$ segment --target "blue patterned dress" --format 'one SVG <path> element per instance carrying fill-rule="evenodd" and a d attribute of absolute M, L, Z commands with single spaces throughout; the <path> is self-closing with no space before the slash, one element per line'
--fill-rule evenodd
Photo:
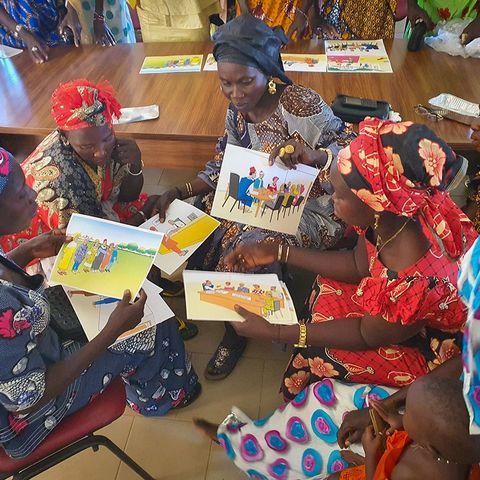
<path fill-rule="evenodd" d="M 57 335 L 49 325 L 50 318 L 49 305 L 41 289 L 43 278 L 39 276 L 29 277 L 18 267 L 0 254 L 0 262 L 23 276 L 31 288 L 25 288 L 0 279 L 0 443 L 11 458 L 21 458 L 31 453 L 62 419 L 85 406 L 117 376 L 122 376 L 126 384 L 128 402 L 135 411 L 147 416 L 162 416 L 179 403 L 195 388 L 198 378 L 186 354 L 175 318 L 167 321 L 138 334 L 112 347 L 91 364 L 63 393 L 44 406 L 28 414 L 21 414 L 23 410 L 33 407 L 43 396 L 45 389 L 46 370 L 52 365 L 67 358 L 81 348 L 81 344 L 71 341 L 61 343 Z"/>
<path fill-rule="evenodd" d="M 59 14 L 57 6 L 57 0 L 0 0 L 0 4 L 16 23 L 26 26 L 34 35 L 48 45 L 53 46 L 57 45 L 61 40 L 57 30 L 59 22 Z M 25 48 L 27 47 L 21 39 L 16 39 L 9 30 L 0 24 L 0 42 L 5 45 L 16 48 Z"/>

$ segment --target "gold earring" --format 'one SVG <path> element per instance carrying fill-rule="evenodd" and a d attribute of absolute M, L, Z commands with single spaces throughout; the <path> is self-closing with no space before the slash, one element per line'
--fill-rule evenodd
<path fill-rule="evenodd" d="M 277 86 L 272 77 L 268 83 L 268 93 L 271 95 L 275 95 L 277 90 Z"/>
<path fill-rule="evenodd" d="M 378 213 L 375 213 L 374 216 L 374 227 L 373 225 L 374 230 L 377 230 L 379 226 L 380 216 Z"/>

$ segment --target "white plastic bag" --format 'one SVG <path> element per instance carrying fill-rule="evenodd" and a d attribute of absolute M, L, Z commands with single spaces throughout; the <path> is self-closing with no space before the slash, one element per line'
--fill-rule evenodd
<path fill-rule="evenodd" d="M 435 36 L 425 37 L 425 43 L 434 49 L 440 52 L 444 52 L 454 56 L 471 57 L 480 58 L 480 38 L 475 39 L 465 46 L 461 44 L 460 37 L 466 27 L 471 23 L 472 19 L 456 19 L 446 22 L 439 23 L 435 29 Z"/>

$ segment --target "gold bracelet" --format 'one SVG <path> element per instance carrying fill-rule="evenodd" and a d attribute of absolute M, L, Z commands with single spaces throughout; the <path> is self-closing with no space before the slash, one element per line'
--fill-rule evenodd
<path fill-rule="evenodd" d="M 187 182 L 185 185 L 187 195 L 189 196 L 187 197 L 192 197 L 193 195 L 193 188 L 190 182 Z"/>
<path fill-rule="evenodd" d="M 287 245 L 285 251 L 285 255 L 282 263 L 285 263 L 285 265 L 288 261 L 289 256 L 290 252 L 290 245 Z"/>
<path fill-rule="evenodd" d="M 280 242 L 278 246 L 277 260 L 278 262 L 282 262 L 283 246 L 282 242 L 281 244 Z"/>
<path fill-rule="evenodd" d="M 306 348 L 307 346 L 307 327 L 305 323 L 299 323 L 299 338 L 298 343 L 293 346 L 296 348 Z"/>

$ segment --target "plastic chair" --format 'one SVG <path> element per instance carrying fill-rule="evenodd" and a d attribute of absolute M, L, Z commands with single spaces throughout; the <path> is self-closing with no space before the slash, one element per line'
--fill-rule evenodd
<path fill-rule="evenodd" d="M 0 479 L 3 480 L 13 475 L 13 480 L 25 480 L 30 479 L 84 450 L 91 447 L 96 453 L 100 446 L 105 446 L 122 461 L 138 474 L 143 480 L 154 480 L 153 478 L 107 437 L 93 433 L 111 423 L 123 414 L 126 404 L 126 395 L 125 388 L 122 378 L 117 378 L 99 395 L 90 403 L 82 409 L 63 420 L 29 456 L 21 459 L 11 459 L 0 447 Z"/>
<path fill-rule="evenodd" d="M 234 203 L 229 211 L 231 212 L 237 203 L 241 204 L 239 197 L 239 188 L 240 178 L 238 174 L 232 172 L 230 173 L 229 188 L 227 197 L 223 203 L 222 207 L 224 207 L 226 203 L 230 197 L 234 199 Z M 245 206 L 243 203 L 243 213 L 245 210 Z"/>
<path fill-rule="evenodd" d="M 264 213 L 266 208 L 270 209 L 271 211 L 271 215 L 270 222 L 272 221 L 273 215 L 276 210 L 277 212 L 277 220 L 279 220 L 279 216 L 281 207 L 284 200 L 284 195 L 282 194 L 276 198 L 276 200 L 268 202 L 265 202 L 263 206 L 262 215 L 262 217 Z"/>

